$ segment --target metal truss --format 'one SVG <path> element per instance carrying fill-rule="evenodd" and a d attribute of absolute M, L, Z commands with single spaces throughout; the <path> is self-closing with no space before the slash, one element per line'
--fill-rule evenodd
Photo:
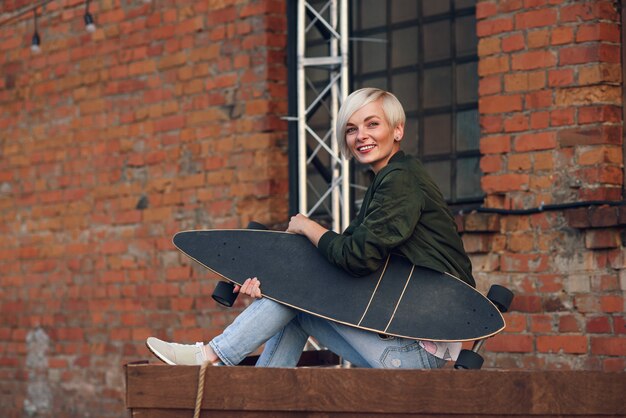
<path fill-rule="evenodd" d="M 298 210 L 305 215 L 331 219 L 332 229 L 338 232 L 348 226 L 350 216 L 349 175 L 349 162 L 340 155 L 335 129 L 335 124 L 339 108 L 348 94 L 348 0 L 297 0 L 297 116 L 292 119 L 297 120 L 298 154 Z"/>

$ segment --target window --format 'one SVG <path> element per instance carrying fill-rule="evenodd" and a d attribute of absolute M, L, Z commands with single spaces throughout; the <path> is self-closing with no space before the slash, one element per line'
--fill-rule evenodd
<path fill-rule="evenodd" d="M 351 0 L 351 74 L 352 90 L 364 87 L 378 87 L 393 92 L 405 107 L 407 119 L 402 147 L 405 151 L 420 158 L 439 186 L 449 204 L 459 206 L 481 202 L 483 195 L 480 185 L 479 146 L 477 48 L 475 0 Z M 367 168 L 356 166 L 354 181 L 356 185 L 355 200 L 360 201 L 363 187 L 370 183 Z"/>

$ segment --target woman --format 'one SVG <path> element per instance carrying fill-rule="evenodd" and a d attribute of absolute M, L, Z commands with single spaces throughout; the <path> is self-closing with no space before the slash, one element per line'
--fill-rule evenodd
<path fill-rule="evenodd" d="M 402 253 L 415 264 L 455 275 L 473 286 L 470 261 L 465 253 L 453 219 L 439 190 L 419 161 L 400 152 L 400 142 L 404 134 L 405 114 L 401 105 L 391 93 L 372 88 L 366 88 L 354 92 L 347 98 L 338 115 L 337 127 L 342 153 L 370 166 L 376 175 L 367 191 L 359 214 L 342 234 L 333 233 L 300 213 L 292 218 L 286 231 L 304 235 L 333 263 L 358 276 L 367 274 L 379 268 L 391 251 Z M 256 277 L 245 281 L 239 292 L 257 298 L 223 333 L 206 344 L 187 345 L 165 342 L 152 337 L 147 340 L 148 347 L 155 355 L 168 364 L 200 364 L 207 361 L 217 364 L 236 365 L 247 355 L 266 343 L 256 366 L 295 367 L 309 335 L 313 336 L 323 345 L 358 367 L 439 368 L 459 353 L 461 343 L 433 343 L 388 336 L 343 325 L 284 306 L 261 296 L 260 283 Z"/>

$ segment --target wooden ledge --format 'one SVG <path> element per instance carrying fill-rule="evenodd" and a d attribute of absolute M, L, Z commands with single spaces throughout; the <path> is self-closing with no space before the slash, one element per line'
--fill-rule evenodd
<path fill-rule="evenodd" d="M 503 371 L 490 370 L 470 371 L 444 370 L 423 371 L 401 370 L 318 368 L 274 369 L 247 367 L 210 367 L 206 374 L 207 387 L 204 394 L 202 417 L 256 417 L 297 416 L 308 417 L 351 416 L 441 416 L 454 414 L 460 416 L 626 416 L 626 373 L 610 373 L 586 371 Z M 195 403 L 199 366 L 173 366 L 142 364 L 128 364 L 126 368 L 126 404 L 134 417 L 166 418 L 191 416 Z"/>

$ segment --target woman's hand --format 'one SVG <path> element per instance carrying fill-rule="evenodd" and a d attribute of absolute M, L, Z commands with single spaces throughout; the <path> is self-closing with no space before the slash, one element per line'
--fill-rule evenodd
<path fill-rule="evenodd" d="M 287 232 L 290 232 L 306 236 L 316 247 L 320 239 L 328 230 L 310 219 L 304 215 L 298 214 L 291 218 L 289 225 L 288 224 Z"/>
<path fill-rule="evenodd" d="M 260 281 L 255 277 L 253 278 L 249 278 L 244 282 L 242 286 L 235 285 L 233 292 L 247 295 L 257 299 L 261 298 L 262 296 L 260 288 Z"/>

